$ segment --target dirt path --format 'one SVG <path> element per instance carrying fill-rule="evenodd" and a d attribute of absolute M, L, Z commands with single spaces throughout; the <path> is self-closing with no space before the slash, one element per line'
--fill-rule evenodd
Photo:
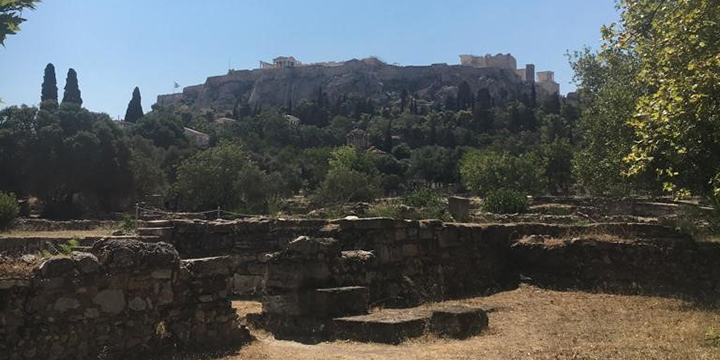
<path fill-rule="evenodd" d="M 398 346 L 347 342 L 335 342 L 310 345 L 276 340 L 267 334 L 256 332 L 259 340 L 223 360 L 258 359 L 453 359 L 638 359 L 720 359 L 720 348 L 707 345 L 705 340 L 706 332 L 714 327 L 720 331 L 720 310 L 704 310 L 684 301 L 654 297 L 593 294 L 578 292 L 556 292 L 524 286 L 519 289 L 486 297 L 476 298 L 455 302 L 470 305 L 479 305 L 495 309 L 490 314 L 490 329 L 481 335 L 464 341 L 446 340 L 429 337 L 411 341 Z M 241 313 L 260 310 L 257 303 L 237 302 Z"/>

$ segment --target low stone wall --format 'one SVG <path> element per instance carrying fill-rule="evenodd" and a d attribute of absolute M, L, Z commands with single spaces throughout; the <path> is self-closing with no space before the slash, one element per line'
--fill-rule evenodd
<path fill-rule="evenodd" d="M 234 263 L 234 291 L 241 295 L 257 295 L 262 289 L 267 254 L 282 250 L 291 240 L 303 235 L 339 240 L 343 256 L 341 267 L 334 280 L 336 286 L 366 285 L 370 290 L 370 300 L 372 305 L 399 306 L 415 305 L 426 301 L 489 293 L 514 287 L 519 280 L 519 273 L 510 253 L 512 241 L 527 235 L 538 234 L 555 237 L 583 233 L 602 233 L 641 238 L 681 238 L 682 236 L 671 229 L 651 224 L 600 224 L 584 226 L 535 224 L 486 224 L 444 223 L 436 220 L 416 221 L 381 218 L 360 219 L 349 218 L 337 220 L 267 220 L 225 221 L 221 222 L 176 220 L 162 223 L 167 232 L 162 238 L 176 245 L 182 257 L 231 255 Z"/>
<path fill-rule="evenodd" d="M 34 231 L 61 231 L 84 230 L 119 228 L 122 223 L 121 221 L 111 220 L 74 220 L 60 221 L 44 219 L 20 218 L 15 220 L 13 227 L 15 230 Z"/>
<path fill-rule="evenodd" d="M 81 247 L 90 247 L 97 242 L 105 239 L 128 240 L 141 240 L 136 236 L 84 236 L 82 237 L 0 237 L 0 255 L 11 256 L 18 256 L 26 254 L 35 254 L 47 251 L 51 254 L 58 254 L 61 246 L 70 242 L 71 240 L 76 239 Z"/>
<path fill-rule="evenodd" d="M 182 348 L 202 348 L 215 345 L 225 346 L 246 341 L 249 336 L 246 330 L 238 325 L 237 317 L 228 298 L 230 262 L 227 258 L 181 260 L 173 247 L 165 243 L 151 244 L 134 241 L 104 240 L 93 245 L 91 253 L 73 253 L 71 257 L 57 257 L 46 260 L 28 276 L 0 275 L 0 359 L 104 359 L 153 354 L 169 349 Z"/>
<path fill-rule="evenodd" d="M 717 263 L 720 258 L 720 243 L 699 243 L 684 239 L 654 239 L 650 240 L 634 239 L 615 239 L 597 235 L 565 239 L 555 239 L 538 236 L 530 236 L 522 239 L 513 244 L 511 253 L 513 261 L 518 266 L 518 270 L 529 281 L 544 287 L 561 289 L 565 288 L 645 294 L 679 294 L 700 298 L 716 298 L 720 291 L 720 268 Z"/>

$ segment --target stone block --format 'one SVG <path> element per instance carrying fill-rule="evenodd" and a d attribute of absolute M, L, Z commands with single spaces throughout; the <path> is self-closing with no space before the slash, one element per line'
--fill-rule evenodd
<path fill-rule="evenodd" d="M 40 272 L 43 276 L 48 278 L 55 277 L 60 277 L 74 273 L 75 269 L 75 265 L 72 259 L 66 257 L 62 257 L 56 256 L 46 260 L 41 264 L 39 268 Z"/>
<path fill-rule="evenodd" d="M 234 274 L 233 279 L 233 293 L 239 295 L 250 295 L 255 294 L 260 292 L 263 286 L 263 281 L 264 277 L 256 275 L 248 275 Z"/>
<path fill-rule="evenodd" d="M 98 305 L 99 305 L 102 311 L 107 313 L 114 314 L 118 314 L 122 312 L 125 308 L 126 304 L 124 292 L 118 289 L 107 289 L 100 292 L 93 298 L 93 302 Z"/>
<path fill-rule="evenodd" d="M 442 337 L 446 337 L 458 339 L 464 339 L 478 334 L 488 327 L 488 318 L 486 313 L 483 309 L 463 307 L 458 306 L 441 309 L 433 311 L 430 321 L 430 328 L 432 332 Z"/>
<path fill-rule="evenodd" d="M 339 318 L 333 319 L 336 336 L 340 339 L 368 342 L 373 342 L 393 344 L 398 344 L 412 338 L 416 338 L 422 336 L 426 333 L 431 314 L 427 311 L 416 310 L 412 309 L 404 309 L 402 310 L 384 310 L 373 314 Z"/>
<path fill-rule="evenodd" d="M 63 297 L 59 297 L 55 302 L 53 309 L 59 312 L 65 312 L 65 311 L 77 309 L 80 305 L 77 299 L 73 298 Z"/>
<path fill-rule="evenodd" d="M 402 252 L 404 257 L 414 257 L 419 256 L 420 251 L 418 246 L 414 244 L 404 244 L 402 247 Z"/>
<path fill-rule="evenodd" d="M 76 267 L 81 273 L 86 274 L 94 273 L 98 271 L 100 266 L 98 259 L 95 255 L 89 253 L 81 252 L 77 252 L 73 251 L 71 254 L 71 258 L 75 264 Z"/>
<path fill-rule="evenodd" d="M 170 269 L 158 269 L 151 272 L 151 278 L 156 279 L 162 279 L 166 280 L 172 278 L 172 270 Z"/>
<path fill-rule="evenodd" d="M 341 245 L 339 241 L 331 238 L 313 238 L 306 236 L 301 236 L 287 244 L 287 250 L 293 253 L 298 254 L 304 257 L 317 258 L 320 254 L 325 255 L 324 258 L 339 257 L 341 249 Z"/>
<path fill-rule="evenodd" d="M 307 294 L 304 300 L 306 303 L 300 306 L 306 309 L 307 314 L 319 318 L 329 318 L 334 317 L 367 314 L 369 305 L 369 291 L 367 287 L 353 286 L 345 287 L 317 289 Z"/>
<path fill-rule="evenodd" d="M 196 277 L 229 276 L 233 266 L 233 259 L 229 256 L 222 256 L 220 257 L 211 257 L 194 259 L 182 260 L 182 265 L 185 267 Z"/>
<path fill-rule="evenodd" d="M 331 278 L 331 272 L 328 264 L 317 262 L 281 262 L 277 263 L 268 263 L 267 274 L 266 272 L 265 283 L 266 288 L 288 289 L 288 290 L 323 286 L 330 282 Z"/>
<path fill-rule="evenodd" d="M 455 221 L 464 222 L 468 220 L 470 212 L 470 199 L 456 196 L 452 196 L 448 198 L 448 206 L 449 212 Z"/>
<path fill-rule="evenodd" d="M 267 313 L 290 316 L 298 316 L 302 314 L 300 307 L 300 295 L 296 292 L 290 292 L 290 293 L 275 295 L 264 295 L 262 299 L 262 309 L 263 313 Z"/>

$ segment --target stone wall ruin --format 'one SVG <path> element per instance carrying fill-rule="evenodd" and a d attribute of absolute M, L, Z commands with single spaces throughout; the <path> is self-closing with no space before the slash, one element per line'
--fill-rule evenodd
<path fill-rule="evenodd" d="M 46 260 L 28 275 L 1 274 L 0 279 L 0 359 L 70 359 L 125 358 L 132 354 L 155 354 L 175 349 L 201 349 L 210 346 L 226 346 L 248 341 L 249 335 L 246 329 L 238 325 L 237 316 L 228 299 L 229 283 L 229 266 L 226 258 L 216 258 L 181 260 L 174 248 L 167 244 L 152 244 L 126 240 L 104 240 L 94 244 L 91 253 L 74 252 L 71 257 L 54 257 Z"/>

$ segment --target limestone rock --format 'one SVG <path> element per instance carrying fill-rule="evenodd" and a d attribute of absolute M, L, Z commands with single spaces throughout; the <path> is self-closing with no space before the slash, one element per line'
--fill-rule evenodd
<path fill-rule="evenodd" d="M 457 306 L 433 311 L 430 323 L 431 331 L 441 336 L 459 339 L 464 339 L 478 334 L 488 327 L 488 318 L 486 313 L 483 309 L 477 308 L 472 308 Z"/>
<path fill-rule="evenodd" d="M 148 243 L 132 240 L 122 240 L 104 239 L 97 242 L 93 245 L 92 252 L 97 255 L 99 260 L 108 268 L 121 268 L 125 269 L 130 268 L 136 269 L 140 268 L 151 269 L 173 267 L 179 263 L 179 255 L 175 248 L 171 245 L 163 242 L 155 243 Z"/>
<path fill-rule="evenodd" d="M 107 289 L 100 292 L 93 298 L 93 302 L 100 306 L 103 312 L 114 314 L 118 314 L 124 310 L 126 305 L 125 296 L 124 291 L 117 289 Z"/>
<path fill-rule="evenodd" d="M 58 277 L 66 275 L 75 271 L 75 267 L 74 263 L 71 258 L 57 256 L 49 259 L 45 261 L 40 265 L 39 269 L 41 273 L 44 277 Z"/>
<path fill-rule="evenodd" d="M 88 274 L 96 272 L 99 268 L 99 262 L 96 256 L 88 253 L 80 252 L 72 252 L 71 257 L 74 262 L 76 267 L 81 273 Z"/>
<path fill-rule="evenodd" d="M 81 306 L 77 299 L 65 297 L 62 297 L 57 299 L 53 307 L 55 311 L 63 312 L 76 309 Z"/>

